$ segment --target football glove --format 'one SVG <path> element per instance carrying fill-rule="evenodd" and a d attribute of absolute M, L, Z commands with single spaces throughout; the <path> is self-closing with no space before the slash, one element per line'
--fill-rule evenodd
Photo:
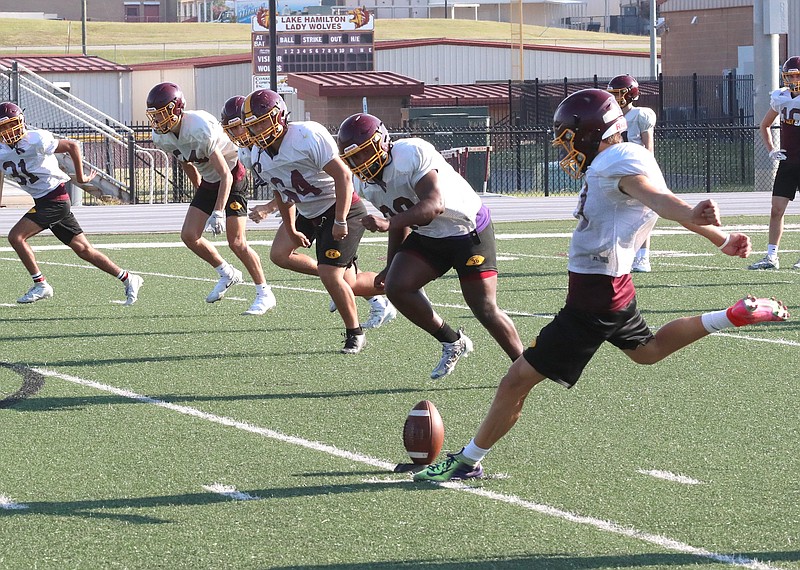
<path fill-rule="evenodd" d="M 774 149 L 769 152 L 769 158 L 773 160 L 781 161 L 786 159 L 785 149 Z"/>
<path fill-rule="evenodd" d="M 208 220 L 205 227 L 205 231 L 211 233 L 215 236 L 223 232 L 224 230 L 224 221 L 225 215 L 224 211 L 220 210 L 214 210 Z"/>

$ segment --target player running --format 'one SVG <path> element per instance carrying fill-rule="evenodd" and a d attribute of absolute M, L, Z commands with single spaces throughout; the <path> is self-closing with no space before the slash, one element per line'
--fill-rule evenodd
<path fill-rule="evenodd" d="M 224 133 L 218 120 L 207 112 L 186 110 L 184 97 L 179 85 L 166 82 L 155 85 L 147 96 L 147 115 L 153 131 L 152 136 L 155 145 L 176 158 L 196 190 L 187 212 L 181 232 L 182 240 L 190 250 L 213 267 L 219 275 L 218 283 L 206 298 L 206 302 L 213 303 L 221 300 L 232 285 L 242 282 L 242 273 L 224 260 L 212 243 L 203 237 L 204 230 L 216 235 L 226 230 L 228 245 L 244 265 L 256 285 L 256 297 L 245 315 L 262 315 L 276 306 L 276 300 L 266 280 L 259 256 L 247 243 L 245 232 L 247 211 L 247 183 L 245 166 L 238 160 L 236 147 Z"/>
<path fill-rule="evenodd" d="M 511 319 L 496 304 L 497 268 L 494 232 L 489 211 L 467 181 L 456 172 L 430 143 L 418 138 L 407 138 L 392 142 L 381 120 L 369 114 L 359 113 L 349 117 L 341 124 L 338 135 L 339 152 L 355 174 L 354 184 L 358 192 L 373 204 L 384 216 L 367 215 L 360 220 L 369 231 L 388 232 L 389 241 L 386 267 L 376 276 L 376 284 L 384 285 L 390 301 L 411 321 L 441 343 L 442 355 L 430 378 L 437 379 L 451 374 L 460 358 L 473 350 L 473 343 L 461 330 L 455 331 L 435 312 L 423 290 L 424 286 L 454 268 L 458 274 L 462 295 L 475 316 L 513 361 L 522 353 L 522 343 Z"/>
<path fill-rule="evenodd" d="M 267 89 L 259 89 L 249 94 L 244 103 L 244 123 L 256 143 L 253 149 L 253 167 L 273 185 L 283 221 L 272 244 L 293 251 L 300 247 L 309 247 L 316 240 L 316 261 L 318 275 L 339 311 L 345 325 L 345 343 L 341 353 L 356 354 L 366 345 L 365 326 L 359 324 L 354 295 L 384 299 L 379 317 L 382 324 L 394 318 L 397 313 L 374 284 L 375 273 L 355 272 L 356 252 L 365 228 L 358 221 L 366 215 L 366 207 L 354 193 L 351 172 L 339 157 L 334 139 L 321 124 L 311 121 L 288 123 L 288 109 L 279 94 Z M 306 256 L 294 254 L 283 256 L 305 266 L 286 268 L 309 274 L 312 260 Z"/>
<path fill-rule="evenodd" d="M 68 246 L 82 259 L 120 280 L 125 286 L 126 306 L 136 303 L 143 278 L 122 269 L 91 245 L 71 210 L 71 203 L 65 184 L 71 179 L 59 166 L 55 153 L 67 153 L 73 161 L 76 181 L 80 184 L 88 183 L 96 176 L 96 172 L 84 172 L 82 154 L 78 142 L 67 139 L 57 139 L 47 130 L 29 128 L 25 123 L 22 109 L 13 102 L 0 103 L 0 195 L 7 175 L 34 198 L 34 205 L 10 230 L 8 240 L 32 278 L 33 286 L 16 302 L 26 304 L 53 297 L 54 291 L 43 275 L 27 240 L 48 228 L 61 242 Z"/>

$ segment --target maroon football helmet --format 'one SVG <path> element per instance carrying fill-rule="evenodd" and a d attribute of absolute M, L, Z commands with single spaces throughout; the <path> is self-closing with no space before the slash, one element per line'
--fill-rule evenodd
<path fill-rule="evenodd" d="M 147 108 L 146 113 L 153 130 L 159 133 L 164 134 L 170 131 L 180 120 L 183 111 L 185 107 L 185 99 L 181 89 L 178 85 L 168 82 L 156 84 L 150 91 L 147 98 Z"/>
<path fill-rule="evenodd" d="M 248 95 L 244 101 L 242 115 L 244 123 L 252 138 L 253 142 L 263 149 L 267 149 L 278 141 L 285 134 L 288 120 L 288 109 L 282 97 L 276 92 L 266 89 L 258 89 Z"/>
<path fill-rule="evenodd" d="M 561 102 L 555 112 L 553 120 L 554 138 L 553 145 L 561 152 L 560 166 L 567 174 L 576 179 L 582 176 L 596 155 L 601 141 L 613 134 L 626 130 L 627 125 L 620 107 L 611 93 L 600 89 L 586 89 L 573 93 Z"/>
<path fill-rule="evenodd" d="M 25 126 L 23 112 L 21 108 L 15 104 L 10 102 L 3 102 L 0 106 L 0 141 L 10 146 L 14 145 L 25 135 Z"/>
<path fill-rule="evenodd" d="M 242 111 L 245 99 L 243 96 L 235 96 L 230 98 L 225 102 L 221 112 L 220 121 L 223 129 L 234 144 L 240 147 L 249 147 L 253 145 L 252 138 L 244 125 L 242 117 Z"/>
<path fill-rule="evenodd" d="M 344 120 L 339 129 L 337 137 L 340 155 L 350 167 L 352 172 L 365 183 L 375 178 L 389 161 L 391 145 L 389 134 L 381 120 L 371 114 L 357 113 Z"/>
<path fill-rule="evenodd" d="M 800 93 L 800 57 L 794 56 L 786 60 L 782 67 L 782 72 L 781 74 L 784 86 L 790 90 L 792 94 Z"/>
<path fill-rule="evenodd" d="M 638 99 L 640 94 L 637 80 L 628 74 L 616 76 L 610 80 L 606 90 L 614 95 L 620 107 L 624 107 L 629 104 Z"/>

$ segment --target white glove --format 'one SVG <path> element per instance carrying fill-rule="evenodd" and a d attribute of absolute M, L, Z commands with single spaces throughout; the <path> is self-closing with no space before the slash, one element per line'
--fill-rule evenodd
<path fill-rule="evenodd" d="M 224 230 L 224 222 L 225 214 L 223 210 L 214 210 L 208 220 L 205 227 L 205 232 L 211 232 L 215 236 L 223 232 Z"/>
<path fill-rule="evenodd" d="M 785 149 L 774 149 L 769 152 L 769 158 L 773 160 L 781 161 L 786 159 Z"/>

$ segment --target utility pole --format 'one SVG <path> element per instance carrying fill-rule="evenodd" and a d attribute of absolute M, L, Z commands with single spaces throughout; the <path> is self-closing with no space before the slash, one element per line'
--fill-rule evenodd
<path fill-rule="evenodd" d="M 658 77 L 657 62 L 657 58 L 656 37 L 657 33 L 656 26 L 656 0 L 650 0 L 649 4 L 650 22 L 650 71 L 651 79 L 655 79 Z"/>
<path fill-rule="evenodd" d="M 87 56 L 86 37 L 86 33 L 87 11 L 87 0 L 81 0 L 82 22 L 82 55 Z"/>
<path fill-rule="evenodd" d="M 275 92 L 277 92 L 277 20 L 276 16 L 277 10 L 277 4 L 276 0 L 269 0 L 269 40 L 270 62 L 270 89 Z"/>

